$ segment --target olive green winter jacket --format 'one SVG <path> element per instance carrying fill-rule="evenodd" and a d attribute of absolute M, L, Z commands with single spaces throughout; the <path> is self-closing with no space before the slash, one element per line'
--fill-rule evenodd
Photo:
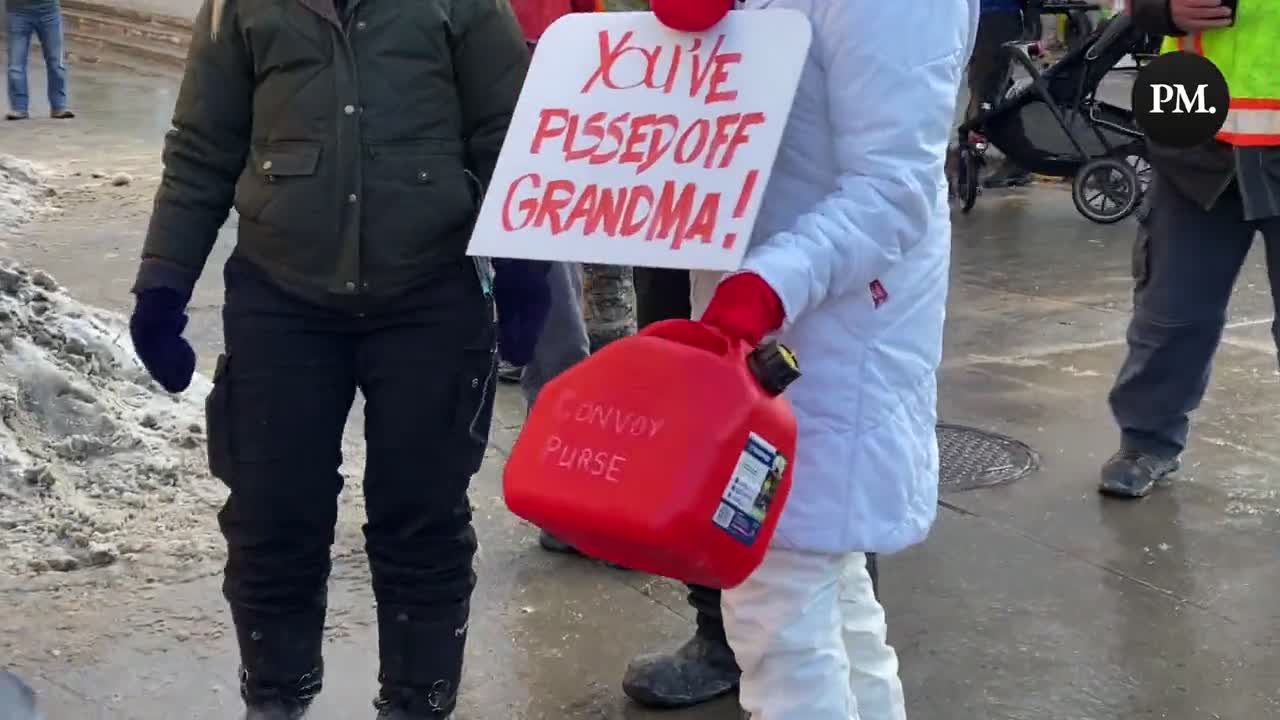
<path fill-rule="evenodd" d="M 528 65 L 528 51 L 508 0 L 348 0 L 346 17 L 339 18 L 332 0 L 208 0 L 196 19 L 192 46 L 163 155 L 164 170 L 145 244 L 137 288 L 194 283 L 233 204 L 240 216 L 236 252 L 258 265 L 282 287 L 315 301 L 348 304 L 354 296 L 388 299 L 428 281 L 433 270 L 462 260 L 484 185 L 492 174 Z"/>

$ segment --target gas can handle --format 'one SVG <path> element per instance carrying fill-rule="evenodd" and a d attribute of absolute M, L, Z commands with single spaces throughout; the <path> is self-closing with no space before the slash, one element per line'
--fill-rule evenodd
<path fill-rule="evenodd" d="M 714 327 L 703 323 L 685 319 L 673 319 L 652 323 L 640 331 L 637 335 L 664 339 L 704 350 L 721 357 L 745 357 L 753 350 L 747 343 L 730 338 Z"/>
<path fill-rule="evenodd" d="M 756 348 L 751 347 L 747 342 L 729 337 L 713 326 L 691 320 L 673 319 L 654 323 L 641 330 L 638 335 L 664 339 L 707 351 L 720 357 L 744 359 L 746 367 L 769 395 L 779 395 L 793 382 L 800 377 L 799 366 L 794 354 L 787 348 L 776 341 L 771 341 Z"/>

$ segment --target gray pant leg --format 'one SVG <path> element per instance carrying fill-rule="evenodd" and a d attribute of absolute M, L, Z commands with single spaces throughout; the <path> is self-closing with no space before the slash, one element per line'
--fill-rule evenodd
<path fill-rule="evenodd" d="M 1179 191 L 1156 177 L 1142 212 L 1133 260 L 1134 312 L 1127 334 L 1128 354 L 1109 396 L 1111 409 L 1122 433 L 1122 447 L 1171 459 L 1182 452 L 1189 436 L 1189 414 L 1199 406 L 1208 385 L 1212 360 L 1222 334 L 1232 290 L 1260 223 L 1245 222 L 1239 193 L 1232 187 L 1209 212 L 1201 209 Z"/>
<path fill-rule="evenodd" d="M 1274 314 L 1272 326 L 1272 335 L 1277 347 L 1278 355 L 1280 357 L 1280 217 L 1274 217 L 1263 222 L 1262 229 L 1265 238 L 1267 266 L 1269 282 L 1273 300 Z"/>
<path fill-rule="evenodd" d="M 582 307 L 583 283 L 581 265 L 576 263 L 556 262 L 551 264 L 548 276 L 551 296 L 551 305 L 544 329 L 537 343 L 532 360 L 525 367 L 521 382 L 522 391 L 530 407 L 545 384 L 589 355 L 590 347 Z"/>

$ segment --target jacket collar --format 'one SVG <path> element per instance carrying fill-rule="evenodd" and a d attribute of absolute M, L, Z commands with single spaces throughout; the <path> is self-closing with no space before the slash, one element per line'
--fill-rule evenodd
<path fill-rule="evenodd" d="M 334 0 L 296 0 L 303 6 L 340 28 L 343 26 L 342 18 L 339 17 Z M 348 11 L 354 11 L 356 7 L 360 4 L 361 0 L 349 0 L 349 6 Z"/>

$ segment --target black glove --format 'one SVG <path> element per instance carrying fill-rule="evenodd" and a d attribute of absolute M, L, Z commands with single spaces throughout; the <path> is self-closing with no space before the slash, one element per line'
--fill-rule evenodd
<path fill-rule="evenodd" d="M 190 296 L 168 287 L 157 287 L 139 291 L 136 296 L 136 304 L 130 322 L 130 330 L 136 353 L 152 377 L 169 393 L 180 393 L 189 386 L 194 374 L 196 359 L 193 347 L 181 336 L 189 320 L 185 312 Z"/>
<path fill-rule="evenodd" d="M 493 292 L 498 314 L 499 351 L 502 358 L 513 365 L 522 366 L 530 361 L 550 310 L 551 297 L 547 276 L 550 266 L 548 262 L 510 259 L 493 259 L 494 274 Z"/>

